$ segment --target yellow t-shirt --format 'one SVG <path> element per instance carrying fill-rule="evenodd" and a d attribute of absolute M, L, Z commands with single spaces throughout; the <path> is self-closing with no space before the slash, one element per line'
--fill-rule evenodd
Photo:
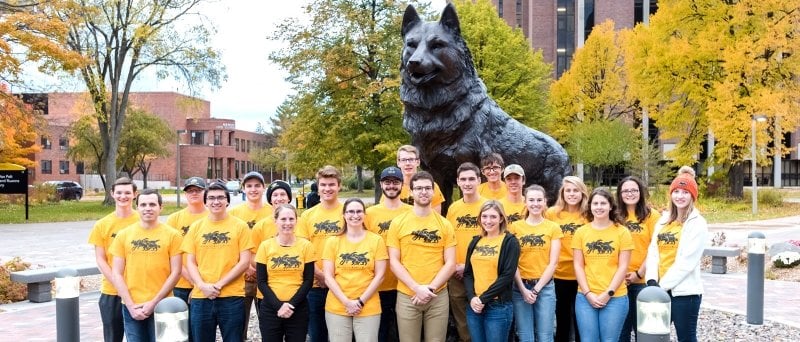
<path fill-rule="evenodd" d="M 194 255 L 197 263 L 199 273 L 203 281 L 210 283 L 216 282 L 231 270 L 239 261 L 241 251 L 248 251 L 253 247 L 250 238 L 250 232 L 245 222 L 235 217 L 228 215 L 225 219 L 218 221 L 213 221 L 208 217 L 199 220 L 193 224 L 184 238 L 181 248 L 185 253 Z M 244 288 L 245 282 L 243 274 L 235 280 L 231 282 L 222 289 L 219 297 L 245 296 Z M 192 291 L 192 298 L 205 298 L 201 291 Z"/>
<path fill-rule="evenodd" d="M 364 293 L 375 275 L 375 262 L 379 260 L 388 260 L 388 255 L 386 246 L 382 238 L 377 234 L 367 231 L 365 237 L 357 243 L 352 243 L 343 235 L 328 238 L 325 244 L 322 259 L 332 261 L 334 265 L 334 278 L 347 298 L 354 299 Z M 364 302 L 361 313 L 357 316 L 367 316 L 381 314 L 381 309 L 379 296 L 374 295 Z M 326 311 L 339 315 L 348 315 L 344 306 L 335 296 L 332 291 L 328 291 L 325 307 Z"/>
<path fill-rule="evenodd" d="M 634 249 L 632 252 L 628 272 L 636 272 L 645 261 L 648 249 L 654 230 L 656 224 L 660 218 L 660 214 L 656 210 L 651 210 L 650 214 L 643 222 L 639 222 L 634 212 L 628 212 L 628 216 L 625 224 L 631 235 L 634 245 Z M 642 275 L 642 279 L 637 279 L 636 283 L 645 283 L 644 274 L 639 273 Z"/>
<path fill-rule="evenodd" d="M 366 209 L 366 217 L 364 222 L 368 230 L 381 236 L 386 241 L 390 224 L 394 218 L 413 209 L 413 207 L 403 203 L 399 208 L 393 209 L 389 209 L 382 203 L 379 204 Z M 381 291 L 396 290 L 397 286 L 397 279 L 393 272 L 389 270 L 387 265 L 387 271 L 385 272 L 384 279 L 378 290 Z"/>
<path fill-rule="evenodd" d="M 488 200 L 480 196 L 477 201 L 469 203 L 465 203 L 463 199 L 454 202 L 449 208 L 447 214 L 447 219 L 454 228 L 456 244 L 456 264 L 465 264 L 468 246 L 473 237 L 481 234 L 481 228 L 478 223 L 478 218 L 481 206 Z"/>
<path fill-rule="evenodd" d="M 232 216 L 236 217 L 246 222 L 248 226 L 251 230 L 257 222 L 271 216 L 273 212 L 272 208 L 269 204 L 265 203 L 263 205 L 260 209 L 256 210 L 251 210 L 247 202 L 238 205 L 229 209 L 228 208 L 228 213 Z"/>
<path fill-rule="evenodd" d="M 615 224 L 605 229 L 600 230 L 593 228 L 589 223 L 578 229 L 571 242 L 572 249 L 582 250 L 584 258 L 584 270 L 591 293 L 602 293 L 607 291 L 619 264 L 619 255 L 621 251 L 634 249 L 630 233 L 625 227 Z M 627 294 L 627 287 L 622 281 L 615 291 L 614 297 L 619 297 Z"/>
<path fill-rule="evenodd" d="M 307 239 L 313 243 L 315 266 L 317 269 L 322 270 L 322 266 L 321 259 L 325 241 L 328 237 L 338 235 L 343 226 L 343 204 L 339 203 L 335 208 L 327 209 L 321 204 L 303 212 L 297 224 L 296 235 Z M 314 287 L 318 287 L 315 281 Z"/>
<path fill-rule="evenodd" d="M 170 258 L 181 254 L 180 247 L 182 239 L 179 232 L 171 227 L 162 223 L 152 229 L 144 229 L 139 222 L 120 231 L 112 244 L 110 250 L 113 255 L 125 259 L 124 279 L 134 303 L 141 303 L 151 300 L 161 289 L 171 272 Z"/>
<path fill-rule="evenodd" d="M 572 213 L 565 211 L 560 212 L 557 217 L 554 213 L 554 208 L 549 208 L 544 215 L 546 219 L 554 222 L 559 225 L 563 235 L 561 241 L 561 251 L 554 275 L 554 278 L 565 280 L 576 280 L 573 261 L 573 252 L 571 248 L 571 243 L 573 236 L 578 228 L 586 223 L 586 221 L 580 212 Z"/>
<path fill-rule="evenodd" d="M 487 199 L 501 200 L 507 197 L 508 192 L 506 184 L 500 180 L 501 185 L 499 189 L 495 190 L 490 188 L 488 182 L 481 183 L 478 188 L 479 195 Z"/>
<path fill-rule="evenodd" d="M 302 284 L 303 280 L 304 265 L 309 262 L 313 262 L 313 246 L 309 241 L 298 237 L 292 246 L 281 246 L 275 237 L 266 240 L 258 247 L 255 259 L 256 262 L 265 265 L 268 273 L 268 281 L 267 285 L 275 294 L 278 299 L 283 302 L 287 302 L 295 295 Z"/>
<path fill-rule="evenodd" d="M 522 279 L 539 279 L 549 263 L 552 240 L 562 238 L 563 234 L 557 224 L 546 219 L 537 225 L 530 225 L 524 220 L 516 221 L 509 226 L 509 232 L 515 235 L 520 244 L 520 257 L 518 265 Z"/>
<path fill-rule="evenodd" d="M 675 221 L 663 227 L 657 237 L 657 244 L 660 257 L 659 260 L 659 271 L 658 269 L 659 279 L 665 275 L 667 271 L 673 264 L 675 260 L 682 233 L 682 223 Z"/>
<path fill-rule="evenodd" d="M 473 252 L 470 257 L 470 261 L 474 276 L 474 287 L 475 295 L 479 296 L 485 292 L 497 278 L 498 262 L 499 256 L 502 248 L 502 244 L 505 234 L 500 234 L 499 236 L 490 238 L 486 237 L 482 237 L 477 243 Z"/>
<path fill-rule="evenodd" d="M 196 214 L 190 213 L 187 207 L 168 216 L 166 224 L 179 231 L 182 237 L 185 236 L 189 229 L 191 224 L 207 216 L 209 211 L 206 208 L 203 212 Z M 179 280 L 175 287 L 187 289 L 193 287 L 189 279 L 187 279 L 182 276 Z M 183 264 L 187 263 L 185 254 L 183 257 Z"/>
<path fill-rule="evenodd" d="M 502 205 L 508 221 L 509 225 L 515 222 L 525 219 L 525 203 L 524 199 L 519 202 L 510 202 L 507 197 L 505 197 L 499 201 Z"/>
<path fill-rule="evenodd" d="M 421 284 L 429 284 L 444 265 L 444 252 L 446 248 L 455 247 L 456 243 L 452 224 L 437 213 L 432 213 L 424 217 L 417 216 L 412 210 L 393 219 L 389 229 L 386 245 L 400 250 L 400 261 L 414 280 Z M 397 287 L 399 292 L 413 297 L 414 291 L 400 280 Z M 437 292 L 445 287 L 445 282 Z"/>
<path fill-rule="evenodd" d="M 399 196 L 401 201 L 409 205 L 413 206 L 414 200 L 410 188 L 408 181 L 404 181 Z M 444 197 L 438 185 L 439 184 L 434 183 L 434 193 L 431 199 L 431 207 L 435 207 L 441 205 L 444 201 Z M 384 200 L 383 194 L 380 201 L 382 204 Z"/>
<path fill-rule="evenodd" d="M 88 243 L 97 247 L 101 247 L 105 249 L 107 263 L 112 267 L 113 261 L 113 256 L 109 250 L 116 235 L 119 231 L 126 227 L 139 222 L 139 213 L 134 211 L 131 215 L 125 218 L 118 218 L 114 212 L 107 215 L 96 222 L 90 234 Z M 107 278 L 103 277 L 100 290 L 101 294 L 114 295 L 118 294 L 112 283 Z"/>
<path fill-rule="evenodd" d="M 277 226 L 274 220 L 274 217 L 270 215 L 270 216 L 259 221 L 252 227 L 251 232 L 251 239 L 254 246 L 253 253 L 256 253 L 259 247 L 262 242 L 274 237 L 277 235 Z"/>

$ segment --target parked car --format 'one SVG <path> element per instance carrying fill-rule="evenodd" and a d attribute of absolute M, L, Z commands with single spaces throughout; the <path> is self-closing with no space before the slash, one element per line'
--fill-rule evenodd
<path fill-rule="evenodd" d="M 241 191 L 241 186 L 240 182 L 235 180 L 231 180 L 231 181 L 226 182 L 225 185 L 229 192 L 230 193 L 234 195 L 238 195 Z"/>
<path fill-rule="evenodd" d="M 71 181 L 48 181 L 44 183 L 55 186 L 56 192 L 60 200 L 75 200 L 77 201 L 81 199 L 83 195 L 83 189 L 81 185 L 75 182 Z"/>

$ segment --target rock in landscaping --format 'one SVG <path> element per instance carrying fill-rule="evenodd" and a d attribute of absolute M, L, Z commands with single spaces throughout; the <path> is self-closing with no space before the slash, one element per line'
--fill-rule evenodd
<path fill-rule="evenodd" d="M 771 246 L 770 247 L 768 252 L 770 256 L 775 256 L 780 253 L 788 251 L 792 252 L 796 252 L 800 253 L 800 247 L 797 246 L 788 242 L 779 242 L 781 243 L 776 243 Z"/>

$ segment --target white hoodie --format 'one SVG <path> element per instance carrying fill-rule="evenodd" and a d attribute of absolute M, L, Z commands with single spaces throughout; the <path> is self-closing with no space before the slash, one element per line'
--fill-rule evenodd
<path fill-rule="evenodd" d="M 660 258 L 657 242 L 658 235 L 669 219 L 669 213 L 665 212 L 655 227 L 648 250 L 646 261 L 646 279 L 653 279 L 658 281 L 660 287 L 667 291 L 672 290 L 672 296 L 703 295 L 703 288 L 700 267 L 701 259 L 708 240 L 708 227 L 706 221 L 694 207 L 687 219 L 683 224 L 677 251 L 674 262 L 660 279 L 658 274 Z"/>

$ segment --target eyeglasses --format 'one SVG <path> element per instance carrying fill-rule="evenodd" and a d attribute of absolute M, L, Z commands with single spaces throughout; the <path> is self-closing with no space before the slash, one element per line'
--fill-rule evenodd
<path fill-rule="evenodd" d="M 399 157 L 398 162 L 403 163 L 411 163 L 415 162 L 419 160 L 419 158 L 400 158 Z"/>
<path fill-rule="evenodd" d="M 346 209 L 345 214 L 352 215 L 359 215 L 364 213 L 364 210 L 347 210 Z"/>
<path fill-rule="evenodd" d="M 501 170 L 503 168 L 499 166 L 494 165 L 496 166 L 487 166 L 482 169 L 483 171 L 488 172 L 497 172 Z"/>
<path fill-rule="evenodd" d="M 221 202 L 223 201 L 227 201 L 227 197 L 225 196 L 209 196 L 205 199 L 209 202 L 213 202 L 217 201 Z"/>
<path fill-rule="evenodd" d="M 622 192 L 620 193 L 624 194 L 638 194 L 639 192 L 639 190 L 637 189 L 628 189 L 620 191 Z"/>
<path fill-rule="evenodd" d="M 422 186 L 418 186 L 412 188 L 413 191 L 422 192 L 428 192 L 433 191 L 433 187 L 431 186 L 424 187 Z"/>

